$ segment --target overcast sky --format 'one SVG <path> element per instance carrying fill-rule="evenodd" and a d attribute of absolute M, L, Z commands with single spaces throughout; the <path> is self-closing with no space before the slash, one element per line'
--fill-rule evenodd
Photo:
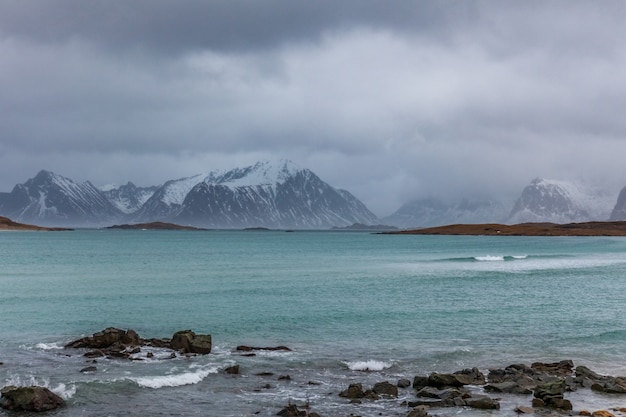
<path fill-rule="evenodd" d="M 214 170 L 245 166 L 262 159 L 286 158 L 311 170 L 333 186 L 349 190 L 379 216 L 391 215 L 403 202 L 420 197 L 461 197 L 476 194 L 514 198 L 535 177 L 599 183 L 617 193 L 626 183 L 626 1 L 547 1 L 218 0 L 89 0 L 0 0 L 0 191 L 9 191 L 44 168 L 79 182 L 88 180 L 97 185 L 130 181 L 143 186 Z"/>

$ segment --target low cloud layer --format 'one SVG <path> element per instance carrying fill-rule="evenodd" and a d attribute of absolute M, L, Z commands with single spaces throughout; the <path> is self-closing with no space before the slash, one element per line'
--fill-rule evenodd
<path fill-rule="evenodd" d="M 402 1 L 389 5 L 378 1 L 300 2 L 230 0 L 226 2 L 134 0 L 126 2 L 63 0 L 28 2 L 8 0 L 0 4 L 0 191 L 7 191 L 43 169 L 93 184 L 133 182 L 145 186 L 202 172 L 243 165 L 269 158 L 287 158 L 314 171 L 332 185 L 350 190 L 380 216 L 391 214 L 405 201 L 426 196 L 449 198 L 476 195 L 513 198 L 534 177 L 583 180 L 617 191 L 626 184 L 626 121 L 621 114 L 626 101 L 626 51 L 621 45 L 626 33 L 621 20 L 626 8 L 624 2 L 424 2 Z"/>

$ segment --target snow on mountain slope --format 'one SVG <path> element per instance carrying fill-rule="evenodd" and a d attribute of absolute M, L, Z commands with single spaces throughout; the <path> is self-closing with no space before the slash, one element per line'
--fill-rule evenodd
<path fill-rule="evenodd" d="M 599 220 L 608 220 L 613 202 L 613 197 L 607 193 L 595 188 L 572 182 L 546 179 L 535 179 L 524 190 L 512 209 L 508 219 L 508 223 L 541 222 L 566 223 Z"/>
<path fill-rule="evenodd" d="M 34 178 L 30 179 L 23 184 L 16 185 L 11 193 L 6 196 L 0 210 L 2 214 L 16 221 L 41 225 L 61 226 L 72 225 L 94 225 L 105 224 L 114 219 L 119 218 L 122 213 L 107 199 L 103 193 L 89 182 L 77 183 L 69 179 L 42 169 Z"/>
<path fill-rule="evenodd" d="M 129 182 L 125 185 L 119 186 L 111 184 L 112 185 L 106 185 L 99 188 L 111 203 L 116 206 L 119 210 L 126 214 L 130 214 L 135 212 L 140 209 L 143 205 L 155 192 L 159 187 L 154 186 L 150 187 L 137 187 L 131 182 Z"/>
<path fill-rule="evenodd" d="M 355 223 L 373 224 L 379 220 L 363 204 L 346 191 L 336 190 L 307 169 L 299 169 L 289 161 L 279 161 L 278 165 L 264 162 L 246 168 L 233 170 L 196 185 L 189 193 L 175 219 L 177 221 L 205 227 L 228 228 L 255 227 L 259 226 L 275 228 L 327 228 L 338 225 L 343 226 Z"/>
<path fill-rule="evenodd" d="M 136 221 L 162 220 L 215 228 L 265 227 L 284 228 L 322 228 L 347 225 L 357 222 L 370 225 L 378 220 L 360 201 L 349 193 L 335 189 L 321 180 L 309 170 L 300 168 L 288 160 L 258 162 L 254 165 L 225 171 L 216 171 L 167 183 L 151 197 L 137 213 Z"/>

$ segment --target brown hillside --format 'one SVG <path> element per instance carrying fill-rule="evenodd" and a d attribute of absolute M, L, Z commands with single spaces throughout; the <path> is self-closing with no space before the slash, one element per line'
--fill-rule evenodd
<path fill-rule="evenodd" d="M 494 235 L 517 236 L 626 236 L 626 221 L 616 221 L 614 222 L 592 222 L 563 224 L 545 223 L 526 223 L 513 225 L 493 224 L 460 224 L 429 228 L 388 232 L 388 234 L 412 234 L 435 235 Z"/>
<path fill-rule="evenodd" d="M 67 231 L 73 229 L 61 228 L 54 228 L 44 227 L 26 224 L 19 223 L 15 222 L 8 218 L 0 216 L 0 230 L 30 231 Z"/>

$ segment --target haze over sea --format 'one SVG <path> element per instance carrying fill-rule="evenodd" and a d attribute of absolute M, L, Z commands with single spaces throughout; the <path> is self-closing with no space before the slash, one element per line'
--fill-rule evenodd
<path fill-rule="evenodd" d="M 207 231 L 150 231 L 80 230 L 54 233 L 0 232 L 0 385 L 44 385 L 65 397 L 69 405 L 54 416 L 187 415 L 226 416 L 273 415 L 290 402 L 310 402 L 312 409 L 324 416 L 375 415 L 405 416 L 408 410 L 401 402 L 415 397 L 411 389 L 401 390 L 399 399 L 352 404 L 336 395 L 356 381 L 368 387 L 377 382 L 477 367 L 484 371 L 516 363 L 549 362 L 567 359 L 603 374 L 626 375 L 626 238 L 588 237 L 422 236 L 379 235 L 359 232 Z M 156 350 L 154 358 L 137 361 L 98 359 L 96 373 L 78 372 L 89 364 L 80 351 L 62 349 L 65 343 L 111 326 L 135 329 L 143 338 L 169 337 L 178 330 L 188 329 L 213 335 L 213 352 L 207 356 L 168 358 L 169 353 Z M 567 393 L 576 410 L 626 406 L 626 397 L 597 395 L 587 392 Z M 510 415 L 516 405 L 530 405 L 530 397 L 502 396 L 502 411 L 488 412 L 465 409 L 441 410 L 433 414 Z M 259 346 L 287 345 L 292 352 L 260 352 L 252 358 L 237 354 L 236 345 Z M 242 368 L 239 376 L 226 375 L 220 371 L 236 363 Z"/>

